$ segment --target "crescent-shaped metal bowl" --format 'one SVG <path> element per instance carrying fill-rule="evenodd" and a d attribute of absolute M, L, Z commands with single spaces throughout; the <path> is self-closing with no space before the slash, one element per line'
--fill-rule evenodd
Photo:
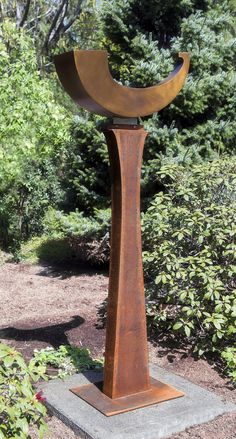
<path fill-rule="evenodd" d="M 76 50 L 55 56 L 55 64 L 58 76 L 65 90 L 78 105 L 92 112 L 109 117 L 133 117 L 146 116 L 159 111 L 168 105 L 177 96 L 184 84 L 189 68 L 190 61 L 188 52 L 179 53 L 179 56 L 182 60 L 165 80 L 154 86 L 145 88 L 134 88 L 121 85 L 112 78 L 109 68 L 107 51 L 99 50 Z"/>

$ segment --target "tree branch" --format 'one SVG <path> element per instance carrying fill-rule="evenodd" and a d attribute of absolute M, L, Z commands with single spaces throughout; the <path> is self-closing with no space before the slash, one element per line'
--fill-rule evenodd
<path fill-rule="evenodd" d="M 27 19 L 29 13 L 30 3 L 31 5 L 31 0 L 27 0 L 27 1 L 24 11 L 23 15 L 19 24 L 19 27 L 23 27 L 24 24 Z"/>
<path fill-rule="evenodd" d="M 66 5 L 67 6 L 65 6 L 63 14 L 61 16 L 60 21 L 57 27 L 54 32 L 54 34 L 50 39 L 50 41 L 54 39 L 57 34 L 60 34 L 61 29 L 63 29 L 63 22 L 65 18 L 68 8 L 68 1 Z"/>
<path fill-rule="evenodd" d="M 73 17 L 69 20 L 67 24 L 63 26 L 63 32 L 64 32 L 70 28 L 76 20 L 81 11 L 81 8 L 82 0 L 79 5 L 78 5 Z"/>
<path fill-rule="evenodd" d="M 69 21 L 65 24 L 64 23 L 64 19 L 65 19 L 69 4 L 67 2 L 62 15 L 60 19 L 60 22 L 54 31 L 53 36 L 52 36 L 48 38 L 46 50 L 47 50 L 48 52 L 50 43 L 54 42 L 54 45 L 59 39 L 61 34 L 65 33 L 73 24 L 76 20 L 81 12 L 81 10 L 82 0 L 80 0 L 78 3 L 73 15 Z M 52 30 L 50 35 L 52 35 L 53 30 Z M 59 15 L 57 20 L 58 22 L 59 17 Z M 62 8 L 61 11 L 62 13 Z"/>
<path fill-rule="evenodd" d="M 43 47 L 47 52 L 48 48 L 48 47 L 51 34 L 53 31 L 57 23 L 58 19 L 60 15 L 63 10 L 64 6 L 67 4 L 68 0 L 62 0 L 62 1 L 53 19 L 50 27 L 46 37 L 45 40 Z"/>

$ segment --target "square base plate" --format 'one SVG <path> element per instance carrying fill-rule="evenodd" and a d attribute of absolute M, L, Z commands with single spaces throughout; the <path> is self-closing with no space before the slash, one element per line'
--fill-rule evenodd
<path fill-rule="evenodd" d="M 78 396 L 105 415 L 107 416 L 111 416 L 136 409 L 166 401 L 184 396 L 183 392 L 177 390 L 173 387 L 152 378 L 151 379 L 151 388 L 146 391 L 131 395 L 114 399 L 111 399 L 102 392 L 102 382 L 90 384 L 75 388 L 69 390 Z"/>
<path fill-rule="evenodd" d="M 90 371 L 83 373 L 73 375 L 64 380 L 57 379 L 47 382 L 41 383 L 39 388 L 43 391 L 47 407 L 50 413 L 55 415 L 71 428 L 77 435 L 89 439 L 163 439 L 198 424 L 206 423 L 223 414 L 232 412 L 236 410 L 236 406 L 229 402 L 224 401 L 221 397 L 181 377 L 154 365 L 150 365 L 151 376 L 156 379 L 169 384 L 185 393 L 185 397 L 181 398 L 173 399 L 163 403 L 150 405 L 139 409 L 130 411 L 126 413 L 121 413 L 116 416 L 105 416 L 81 398 L 72 393 L 69 389 L 91 384 L 97 382 L 102 381 L 103 377 L 102 371 Z M 192 437 L 195 435 L 190 433 L 188 434 Z"/>

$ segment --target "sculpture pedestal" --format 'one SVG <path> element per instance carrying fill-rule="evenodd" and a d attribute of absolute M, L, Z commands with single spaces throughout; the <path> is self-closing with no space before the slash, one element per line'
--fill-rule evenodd
<path fill-rule="evenodd" d="M 151 385 L 149 390 L 126 396 L 114 399 L 108 397 L 102 392 L 103 382 L 85 385 L 77 388 L 69 389 L 75 394 L 91 405 L 105 415 L 110 416 L 126 412 L 143 407 L 184 396 L 183 392 L 177 390 L 173 387 L 152 378 L 150 380 Z"/>
<path fill-rule="evenodd" d="M 149 378 L 147 339 L 145 301 L 143 276 L 140 214 L 140 183 L 142 158 L 145 139 L 147 134 L 143 127 L 136 125 L 129 125 L 125 126 L 113 125 L 106 129 L 105 134 L 107 141 L 110 161 L 112 193 L 112 217 L 111 250 L 108 303 L 104 376 L 103 384 L 94 384 L 72 389 L 71 391 L 108 416 L 182 396 L 185 395 L 170 386 Z"/>

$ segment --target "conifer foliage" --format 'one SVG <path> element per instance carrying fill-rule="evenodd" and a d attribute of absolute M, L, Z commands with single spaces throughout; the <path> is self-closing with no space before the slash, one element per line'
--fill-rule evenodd
<path fill-rule="evenodd" d="M 103 0 L 101 14 L 102 28 L 98 36 L 97 47 L 106 48 L 110 54 L 109 63 L 114 78 L 126 85 L 144 87 L 156 84 L 167 76 L 174 66 L 174 59 L 179 51 L 188 51 L 191 56 L 191 67 L 185 86 L 173 103 L 157 115 L 142 120 L 149 133 L 144 153 L 143 188 L 145 195 L 152 196 L 157 190 L 153 175 L 155 170 L 163 163 L 170 162 L 182 164 L 197 163 L 219 157 L 223 153 L 233 153 L 235 149 L 235 140 L 234 135 L 236 128 L 234 109 L 236 105 L 234 68 L 236 47 L 234 19 L 236 7 L 234 2 L 206 0 L 169 0 L 164 2 L 159 0 Z M 75 171 L 76 187 L 80 182 L 80 178 Z M 94 124 L 94 144 L 96 148 L 96 130 Z M 101 193 L 99 185 L 98 200 Z M 79 206 L 84 207 L 83 201 Z"/>
<path fill-rule="evenodd" d="M 158 0 L 145 1 L 135 0 L 115 1 L 104 2 L 103 19 L 103 28 L 105 36 L 105 45 L 111 54 L 111 63 L 118 79 L 130 85 L 142 87 L 152 85 L 165 78 L 173 67 L 173 56 L 180 51 L 188 51 L 191 56 L 191 66 L 186 85 L 176 100 L 153 121 L 147 123 L 155 126 L 155 150 L 149 152 L 152 157 L 157 156 L 159 150 L 167 151 L 169 155 L 176 156 L 182 161 L 184 153 L 185 160 L 192 160 L 200 157 L 209 158 L 226 150 L 231 152 L 235 127 L 233 110 L 235 105 L 234 68 L 236 49 L 236 45 L 233 16 L 234 10 L 230 2 L 185 0 L 179 1 L 170 0 L 165 2 Z M 170 135 L 174 127 L 176 136 Z"/>

